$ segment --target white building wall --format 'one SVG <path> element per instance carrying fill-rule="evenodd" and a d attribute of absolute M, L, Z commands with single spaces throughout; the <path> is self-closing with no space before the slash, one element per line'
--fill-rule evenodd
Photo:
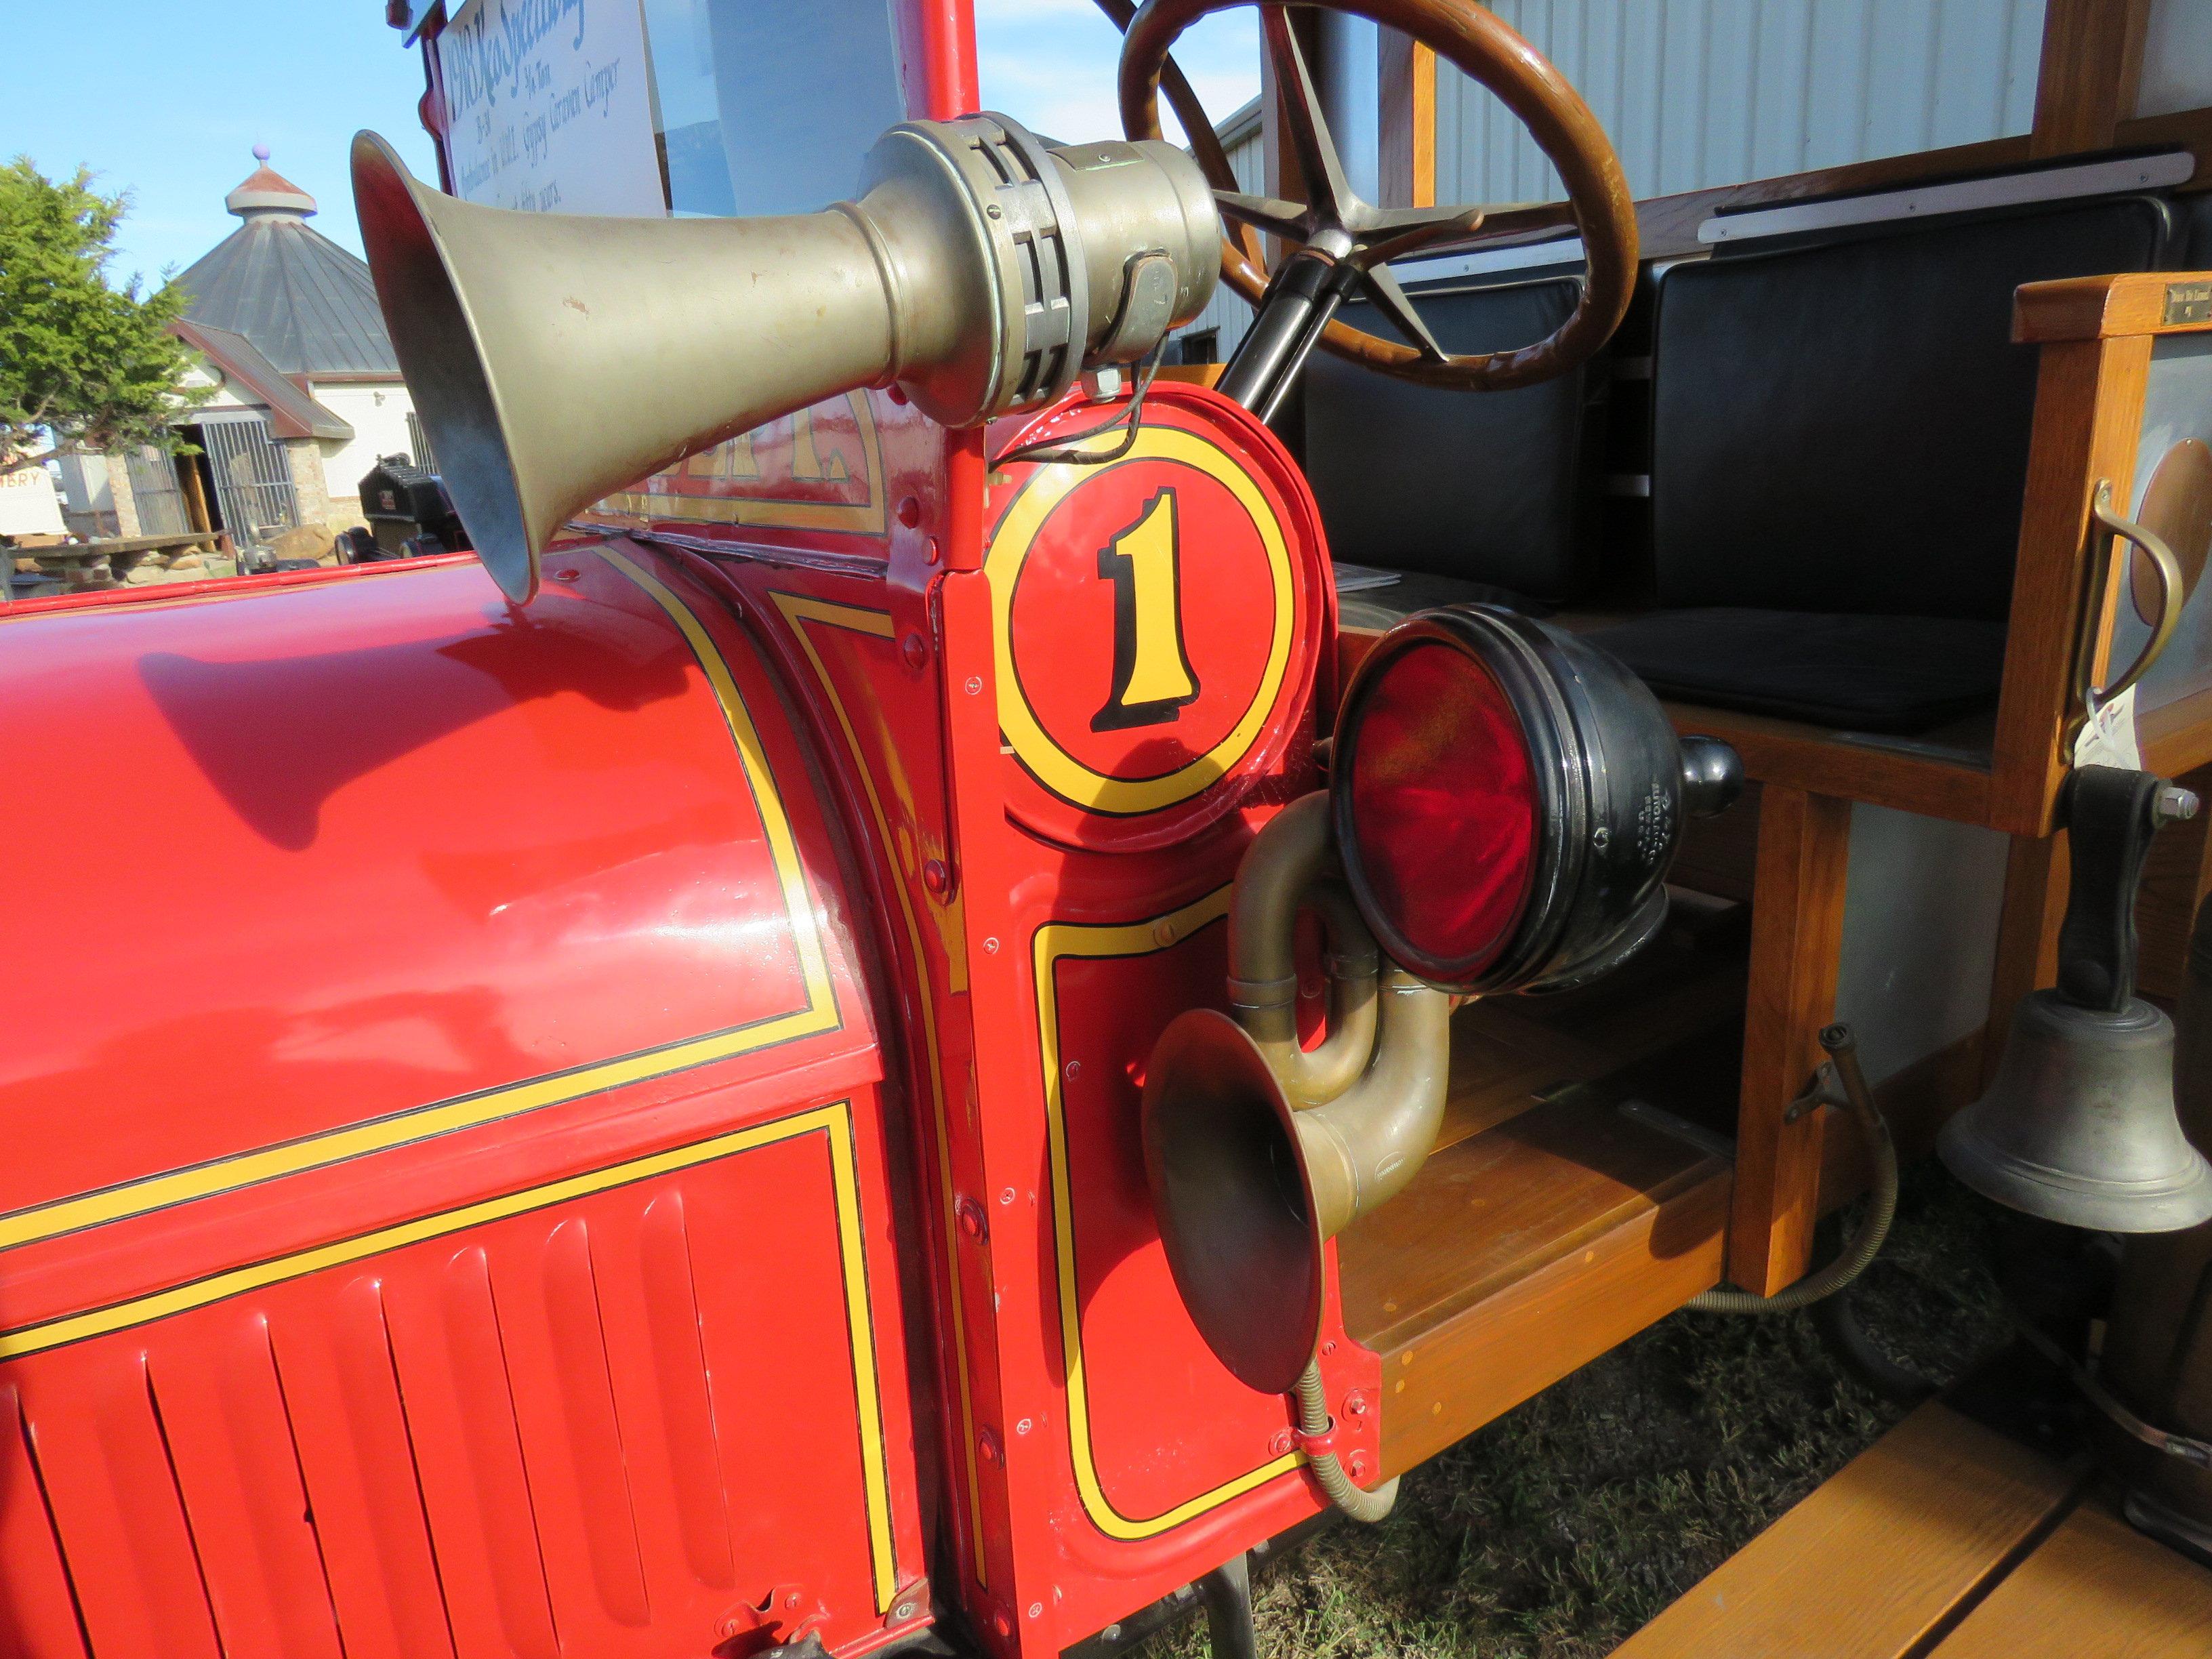
<path fill-rule="evenodd" d="M 1228 118 L 1219 127 L 1227 156 L 1241 191 L 1250 194 L 1264 193 L 1266 185 L 1262 131 L 1256 99 Z M 1253 307 L 1224 284 L 1218 287 L 1213 299 L 1194 322 L 1176 333 L 1180 335 L 1216 331 L 1216 362 L 1225 362 L 1252 321 Z"/>
<path fill-rule="evenodd" d="M 319 403 L 352 426 L 356 436 L 348 442 L 322 445 L 324 472 L 333 502 L 356 500 L 359 481 L 386 453 L 405 453 L 412 456 L 415 447 L 405 418 L 412 408 L 411 398 L 402 382 L 394 381 L 379 384 L 314 384 L 312 393 Z"/>
<path fill-rule="evenodd" d="M 2204 0 L 2153 0 L 2146 33 L 2143 65 L 2136 113 L 2145 117 L 2212 106 L 2212 4 Z"/>
<path fill-rule="evenodd" d="M 113 512 L 113 494 L 106 456 L 96 453 L 75 453 L 61 457 L 58 462 L 67 512 L 76 515 Z"/>
<path fill-rule="evenodd" d="M 73 453 L 58 459 L 64 515 L 70 533 L 88 539 L 119 534 L 119 523 L 106 456 L 97 453 Z"/>
<path fill-rule="evenodd" d="M 1638 199 L 2027 132 L 2032 124 L 2045 0 L 1492 0 L 1492 9 L 1546 54 L 1582 94 L 1611 137 Z M 1467 204 L 1555 200 L 1564 195 L 1556 174 L 1518 123 L 1495 98 L 1446 64 L 1438 72 L 1438 199 Z M 2160 0 L 2164 10 L 2212 9 L 2207 0 Z"/>

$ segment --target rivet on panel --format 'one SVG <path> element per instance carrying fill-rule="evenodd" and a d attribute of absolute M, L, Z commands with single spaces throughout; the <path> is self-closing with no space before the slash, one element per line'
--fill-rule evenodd
<path fill-rule="evenodd" d="M 919 632 L 908 632 L 902 641 L 902 658 L 909 669 L 920 671 L 927 660 L 928 652 L 927 644 Z"/>
<path fill-rule="evenodd" d="M 910 495 L 901 498 L 896 506 L 896 514 L 900 523 L 904 526 L 910 529 L 919 526 L 922 514 L 921 506 L 917 497 Z"/>

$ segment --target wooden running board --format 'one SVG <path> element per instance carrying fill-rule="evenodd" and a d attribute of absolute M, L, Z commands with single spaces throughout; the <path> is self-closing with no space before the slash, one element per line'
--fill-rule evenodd
<path fill-rule="evenodd" d="M 1590 988 L 1547 998 L 1498 998 L 1463 1007 L 1454 1019 L 1450 1095 L 1437 1147 L 1407 1189 L 1346 1231 L 1337 1244 L 1346 1330 L 1382 1356 L 1382 1466 L 1386 1475 L 1408 1469 L 1659 1319 L 1719 1279 L 1733 1179 L 1729 1145 L 1664 1113 L 1620 1105 L 1652 1085 L 1674 1105 L 1733 1122 L 1735 1077 L 1715 1074 L 1705 1052 L 1717 1035 L 1724 1068 L 1733 1063 L 1744 996 L 1743 942 L 1722 908 L 1686 899 L 1676 926 L 1620 974 Z M 1694 1100 L 1667 1095 L 1686 1071 Z"/>
<path fill-rule="evenodd" d="M 2075 1504 L 2087 1477 L 2054 1464 L 1936 1401 L 1923 1407 L 1783 1516 L 1617 1650 L 1613 1659 L 2017 1659 L 2048 1654 L 2071 1659 L 2203 1659 L 2212 1645 L 2126 1647 L 2120 1636 L 2129 1622 L 2115 1604 L 2136 1599 L 2148 1585 L 2140 1578 L 2107 1582 L 2104 1567 L 2080 1578 L 2061 1576 L 2093 1553 L 2109 1557 L 2110 1537 Z M 2069 1511 L 2096 1534 L 2082 1545 L 2070 1544 L 2041 1570 L 2035 1565 L 2071 1527 Z M 2131 1542 L 2163 1557 L 2168 1553 L 2130 1533 Z M 2021 1621 L 2033 1609 L 2040 1629 Z M 2212 1593 L 2199 1606 L 2212 1618 Z"/>
<path fill-rule="evenodd" d="M 1577 1092 L 1534 1107 L 1436 1152 L 1408 1189 L 1346 1231 L 1339 1245 L 1346 1332 L 1382 1356 L 1382 1468 L 1386 1477 L 1413 1467 L 1647 1326 L 1719 1279 L 1731 1180 L 1728 1160 L 1627 1115 L 1604 1097 Z"/>

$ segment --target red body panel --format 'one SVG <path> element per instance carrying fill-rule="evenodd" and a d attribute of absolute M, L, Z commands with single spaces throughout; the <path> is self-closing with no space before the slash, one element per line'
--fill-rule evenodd
<path fill-rule="evenodd" d="M 101 1651 L 656 1653 L 763 1641 L 812 1621 L 830 1646 L 858 1650 L 921 1616 L 921 1530 L 874 1012 L 854 954 L 837 846 L 773 676 L 680 558 L 620 541 L 558 555 L 539 603 L 514 610 L 466 563 L 125 606 L 54 607 L 0 623 L 0 726 L 58 859 L 0 912 L 6 957 L 40 966 L 35 994 L 10 999 L 1 1039 L 0 1360 L 16 1414 L 0 1424 L 0 1626 L 17 1652 Z M 773 1589 L 798 1603 L 753 1613 Z"/>
<path fill-rule="evenodd" d="M 1281 1401 L 1237 1384 L 1197 1338 L 1170 1280 L 1143 1181 L 1136 1112 L 1146 1055 L 1176 1012 L 1224 1001 L 1226 890 L 1257 825 L 1314 783 L 1317 712 L 1333 706 L 1334 592 L 1312 497 L 1272 434 L 1211 392 L 1155 386 L 1139 448 L 1111 467 L 988 470 L 984 434 L 943 432 L 888 391 L 843 398 L 755 433 L 744 466 L 698 456 L 606 505 L 624 535 L 554 550 L 541 598 L 517 611 L 468 562 L 27 607 L 0 624 L 0 735 L 40 864 L 0 913 L 0 948 L 35 971 L 0 1018 L 0 1652 L 369 1655 L 746 1653 L 810 1632 L 842 1654 L 893 1642 L 950 1602 L 992 1653 L 1052 1655 L 1316 1510 Z M 909 113 L 945 118 L 978 101 L 965 0 L 894 0 Z M 1332 1398 L 1378 1384 L 1375 1358 L 1331 1329 L 1322 1367 Z M 1339 1419 L 1354 1477 L 1375 1457 L 1373 1413 Z"/>
<path fill-rule="evenodd" d="M 1302 479 L 1259 423 L 1208 392 L 1158 386 L 1147 421 L 1213 445 L 1253 480 L 1282 532 L 1292 647 L 1280 696 L 1223 788 L 1230 803 L 1152 851 L 1085 848 L 1082 814 L 1063 811 L 1066 843 L 1039 833 L 1039 793 L 1001 730 L 993 588 L 1000 543 L 960 541 L 955 476 L 903 475 L 912 509 L 893 516 L 880 558 L 827 562 L 817 532 L 684 524 L 741 613 L 755 620 L 799 698 L 872 875 L 885 977 L 899 985 L 897 1030 L 886 1036 L 917 1102 L 917 1189 L 936 1233 L 921 1261 L 933 1276 L 951 1559 L 938 1564 L 939 1592 L 964 1601 L 968 1624 L 994 1651 L 1054 1653 L 1316 1510 L 1318 1500 L 1289 1449 L 1287 1403 L 1243 1388 L 1206 1352 L 1173 1291 L 1146 1190 L 1135 1133 L 1140 1068 L 1157 1034 L 1183 1007 L 1224 1002 L 1226 887 L 1255 828 L 1316 781 L 1310 754 L 1334 617 L 1317 520 Z M 1034 620 L 1068 629 L 1063 701 L 1080 712 L 1105 696 L 1113 665 L 1097 646 L 1103 544 L 1164 478 L 1108 470 L 1096 501 L 1072 495 L 1044 521 L 1024 557 L 1076 596 Z M 1261 625 L 1244 562 L 1213 554 L 1238 527 L 1198 514 L 1186 521 L 1185 624 L 1192 633 Z M 1324 1365 L 1334 1395 L 1378 1382 L 1374 1358 L 1334 1335 Z M 1193 665 L 1226 692 L 1234 667 L 1267 656 L 1213 636 L 1192 641 Z M 887 453 L 931 431 L 877 398 Z M 988 518 L 995 529 L 1033 470 L 1014 466 L 993 483 Z M 1372 1416 L 1344 1420 L 1346 1453 L 1372 1457 Z"/>

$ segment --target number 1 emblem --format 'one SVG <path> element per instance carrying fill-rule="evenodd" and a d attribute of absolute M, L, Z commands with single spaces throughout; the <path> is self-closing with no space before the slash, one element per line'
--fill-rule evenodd
<path fill-rule="evenodd" d="M 1095 732 L 1172 723 L 1179 710 L 1199 696 L 1200 687 L 1185 650 L 1180 606 L 1179 553 L 1175 491 L 1165 486 L 1150 499 L 1135 521 L 1098 550 L 1097 574 L 1115 586 L 1115 648 L 1112 691 L 1090 724 Z"/>

